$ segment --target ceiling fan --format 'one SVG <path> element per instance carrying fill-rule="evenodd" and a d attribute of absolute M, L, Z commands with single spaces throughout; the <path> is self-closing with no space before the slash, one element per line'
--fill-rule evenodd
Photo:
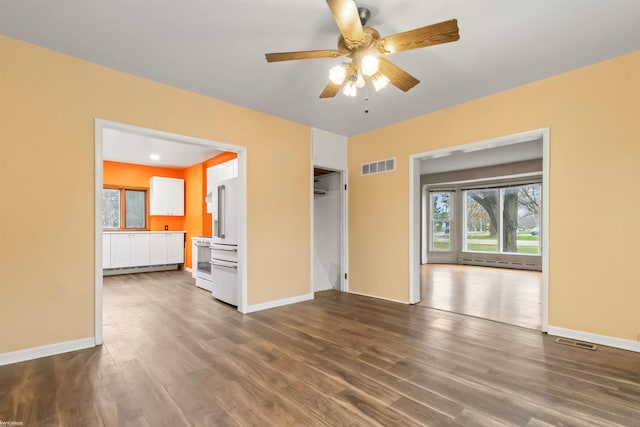
<path fill-rule="evenodd" d="M 370 11 L 363 7 L 358 8 L 353 0 L 326 0 L 340 31 L 337 49 L 290 52 L 270 53 L 265 54 L 267 62 L 273 62 L 306 59 L 348 57 L 352 62 L 345 62 L 331 69 L 329 73 L 330 81 L 321 94 L 319 98 L 333 98 L 341 88 L 346 96 L 356 96 L 357 89 L 366 86 L 365 76 L 369 78 L 377 92 L 389 83 L 406 92 L 419 83 L 417 79 L 383 57 L 388 54 L 456 41 L 460 38 L 456 19 L 450 20 L 381 38 L 379 31 L 365 25 L 370 15 Z"/>

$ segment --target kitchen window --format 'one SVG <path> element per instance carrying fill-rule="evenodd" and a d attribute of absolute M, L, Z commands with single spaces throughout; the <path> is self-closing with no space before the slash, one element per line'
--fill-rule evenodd
<path fill-rule="evenodd" d="M 148 230 L 148 189 L 144 188 L 105 186 L 103 189 L 103 228 L 110 230 Z"/>

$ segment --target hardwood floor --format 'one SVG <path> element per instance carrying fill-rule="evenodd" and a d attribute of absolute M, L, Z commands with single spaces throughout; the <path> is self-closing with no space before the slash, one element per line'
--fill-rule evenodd
<path fill-rule="evenodd" d="M 541 330 L 541 297 L 542 273 L 535 271 L 518 270 L 477 266 L 438 264 L 421 265 L 421 304 L 429 307 L 482 318 L 538 330 Z"/>
<path fill-rule="evenodd" d="M 320 426 L 409 426 L 420 425 L 447 426 L 595 426 L 640 426 L 640 354 L 600 346 L 596 352 L 561 345 L 540 332 L 446 312 L 331 291 L 317 293 L 315 300 L 243 316 L 192 285 L 190 277 L 181 271 L 105 277 L 104 346 L 0 367 L 0 422 L 21 421 L 27 426 L 280 426 L 291 425 Z"/>

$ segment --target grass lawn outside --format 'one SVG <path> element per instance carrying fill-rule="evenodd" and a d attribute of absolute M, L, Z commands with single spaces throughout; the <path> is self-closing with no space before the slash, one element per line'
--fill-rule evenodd
<path fill-rule="evenodd" d="M 467 244 L 467 250 L 474 252 L 483 252 L 498 253 L 498 245 L 496 241 L 496 236 L 492 236 L 487 232 L 469 232 L 467 235 L 467 239 L 472 240 L 488 240 L 491 242 L 483 243 L 478 243 L 476 242 Z M 538 245 L 522 245 L 518 244 L 516 253 L 520 254 L 539 255 L 539 249 Z M 539 235 L 531 235 L 529 231 L 519 231 L 516 236 L 517 242 L 524 241 L 530 242 L 539 241 Z M 439 251 L 447 251 L 451 249 L 451 245 L 449 241 L 435 241 L 433 244 L 434 250 Z"/>

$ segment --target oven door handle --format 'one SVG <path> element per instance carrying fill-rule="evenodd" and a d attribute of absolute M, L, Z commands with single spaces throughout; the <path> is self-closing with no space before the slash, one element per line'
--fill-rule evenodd
<path fill-rule="evenodd" d="M 210 249 L 213 250 L 217 251 L 234 252 L 238 252 L 237 246 L 231 249 L 228 249 L 224 247 L 216 246 L 210 246 Z"/>
<path fill-rule="evenodd" d="M 213 266 L 215 266 L 227 268 L 237 270 L 237 265 L 232 265 L 222 264 L 211 261 L 210 264 Z"/>

